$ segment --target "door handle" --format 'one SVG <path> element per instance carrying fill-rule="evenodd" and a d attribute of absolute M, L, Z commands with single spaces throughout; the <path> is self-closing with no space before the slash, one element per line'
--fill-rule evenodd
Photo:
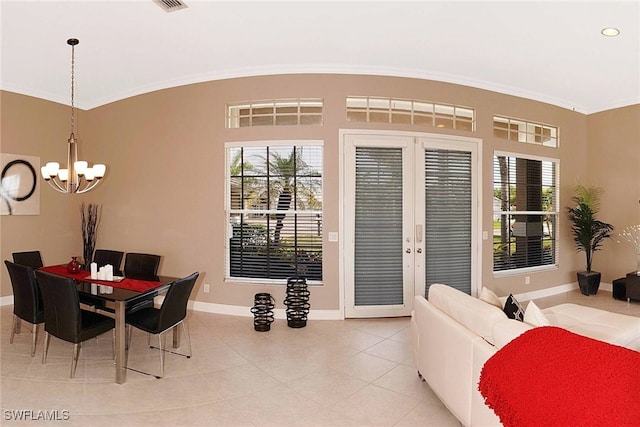
<path fill-rule="evenodd" d="M 422 252 L 422 248 L 419 248 L 415 251 L 419 254 L 423 253 Z"/>
<path fill-rule="evenodd" d="M 409 248 L 405 249 L 405 252 L 408 254 L 412 253 L 411 252 L 411 250 L 412 249 Z"/>

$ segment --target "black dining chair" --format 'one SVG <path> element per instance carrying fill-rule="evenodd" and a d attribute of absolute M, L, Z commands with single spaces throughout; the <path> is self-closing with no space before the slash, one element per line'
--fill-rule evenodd
<path fill-rule="evenodd" d="M 40 268 L 44 265 L 42 259 L 40 251 L 32 251 L 16 252 L 12 253 L 13 262 L 17 264 L 28 266 L 34 269 Z"/>
<path fill-rule="evenodd" d="M 95 337 L 111 330 L 115 327 L 115 319 L 93 312 L 80 309 L 78 293 L 75 280 L 38 270 L 35 272 L 44 304 L 45 330 L 45 336 L 42 363 L 46 363 L 47 354 L 51 335 L 63 340 L 74 344 L 70 378 L 74 378 L 82 342 Z"/>
<path fill-rule="evenodd" d="M 94 253 L 93 260 L 99 268 L 108 264 L 113 266 L 113 274 L 118 276 L 122 276 L 122 272 L 120 268 L 125 252 L 112 250 L 102 249 L 96 249 Z"/>
<path fill-rule="evenodd" d="M 125 257 L 124 270 L 124 275 L 129 278 L 133 278 L 145 280 L 154 278 L 157 274 L 161 258 L 159 255 L 140 253 L 127 253 Z"/>
<path fill-rule="evenodd" d="M 158 335 L 160 358 L 160 375 L 149 374 L 148 372 L 137 371 L 160 378 L 164 376 L 164 367 L 165 353 L 169 351 L 174 354 L 176 354 L 190 358 L 192 354 L 190 340 L 185 322 L 188 300 L 199 274 L 200 273 L 196 272 L 189 276 L 175 281 L 170 287 L 160 308 L 150 307 L 144 308 L 127 315 L 125 319 L 126 323 L 149 334 L 148 339 L 150 343 L 150 334 Z M 184 354 L 167 350 L 164 344 L 166 332 L 178 326 L 178 323 L 182 325 L 183 334 L 187 342 L 188 352 Z M 132 332 L 130 327 L 128 340 L 130 341 Z"/>
<path fill-rule="evenodd" d="M 34 357 L 36 348 L 39 325 L 45 321 L 44 308 L 38 285 L 32 268 L 28 266 L 15 263 L 5 260 L 5 264 L 8 270 L 13 290 L 14 298 L 13 319 L 10 339 L 10 343 L 13 344 L 15 334 L 19 331 L 21 319 L 33 325 L 32 334 L 31 357 Z"/>

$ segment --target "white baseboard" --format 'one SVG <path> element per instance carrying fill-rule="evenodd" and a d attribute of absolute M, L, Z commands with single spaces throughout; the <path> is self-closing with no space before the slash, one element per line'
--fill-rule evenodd
<path fill-rule="evenodd" d="M 563 293 L 569 292 L 580 288 L 577 282 L 553 287 L 529 292 L 521 293 L 514 295 L 517 300 L 522 301 L 526 301 L 552 296 Z M 610 283 L 601 282 L 599 289 L 605 291 L 612 292 L 612 284 Z"/>
<path fill-rule="evenodd" d="M 250 310 L 251 307 L 213 303 L 194 301 L 189 301 L 189 308 L 193 310 L 217 314 L 250 317 L 254 316 Z M 527 301 L 533 299 L 538 299 L 563 293 L 578 289 L 577 282 L 534 291 L 516 294 L 516 299 L 520 301 Z M 310 310 L 308 317 L 309 320 L 343 320 L 344 316 L 342 310 Z M 0 297 L 0 306 L 13 305 L 13 295 Z M 285 309 L 274 309 L 274 317 L 277 319 L 286 319 L 286 313 Z M 600 284 L 600 290 L 612 292 L 612 284 L 604 282 Z M 158 296 L 155 301 L 160 305 L 165 297 Z"/>
<path fill-rule="evenodd" d="M 251 307 L 194 301 L 189 303 L 189 308 L 193 310 L 217 314 L 231 315 L 235 316 L 254 317 L 250 310 Z M 338 310 L 310 310 L 308 316 L 308 320 L 343 320 L 344 318 L 342 312 Z M 274 318 L 279 319 L 287 319 L 285 309 L 274 309 Z M 163 297 L 157 297 L 157 301 L 161 304 Z"/>
<path fill-rule="evenodd" d="M 211 313 L 236 316 L 253 317 L 249 307 L 233 305 L 220 304 L 194 301 L 189 301 L 189 308 L 193 310 Z M 342 311 L 336 310 L 310 310 L 308 317 L 309 320 L 343 320 L 344 318 Z M 13 295 L 0 297 L 0 306 L 13 305 L 14 300 Z M 274 317 L 277 319 L 286 319 L 286 313 L 285 309 L 274 309 Z M 164 295 L 156 298 L 156 302 L 159 306 L 164 299 Z"/>

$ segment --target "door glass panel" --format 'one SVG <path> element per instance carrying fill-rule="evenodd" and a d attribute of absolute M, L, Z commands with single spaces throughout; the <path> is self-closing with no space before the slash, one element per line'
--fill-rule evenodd
<path fill-rule="evenodd" d="M 444 150 L 425 150 L 425 258 L 426 282 L 425 295 L 428 295 L 428 287 L 434 283 L 444 283 L 461 290 L 467 294 L 471 294 L 471 250 L 472 216 L 472 187 L 471 152 Z"/>
<path fill-rule="evenodd" d="M 403 174 L 402 148 L 356 147 L 356 176 L 355 181 L 356 189 L 355 212 L 355 272 L 354 281 L 356 306 L 379 305 L 403 305 L 403 254 L 402 250 L 403 218 Z"/>

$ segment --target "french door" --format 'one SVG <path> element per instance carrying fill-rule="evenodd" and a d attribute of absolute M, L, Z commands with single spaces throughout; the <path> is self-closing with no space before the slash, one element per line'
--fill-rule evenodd
<path fill-rule="evenodd" d="M 479 140 L 438 135 L 371 133 L 345 133 L 342 138 L 343 145 L 342 236 L 343 282 L 345 317 L 374 317 L 407 316 L 412 312 L 414 295 L 424 295 L 431 283 L 446 283 L 471 293 L 479 276 L 477 226 L 479 222 L 478 201 L 479 175 L 477 169 Z"/>

